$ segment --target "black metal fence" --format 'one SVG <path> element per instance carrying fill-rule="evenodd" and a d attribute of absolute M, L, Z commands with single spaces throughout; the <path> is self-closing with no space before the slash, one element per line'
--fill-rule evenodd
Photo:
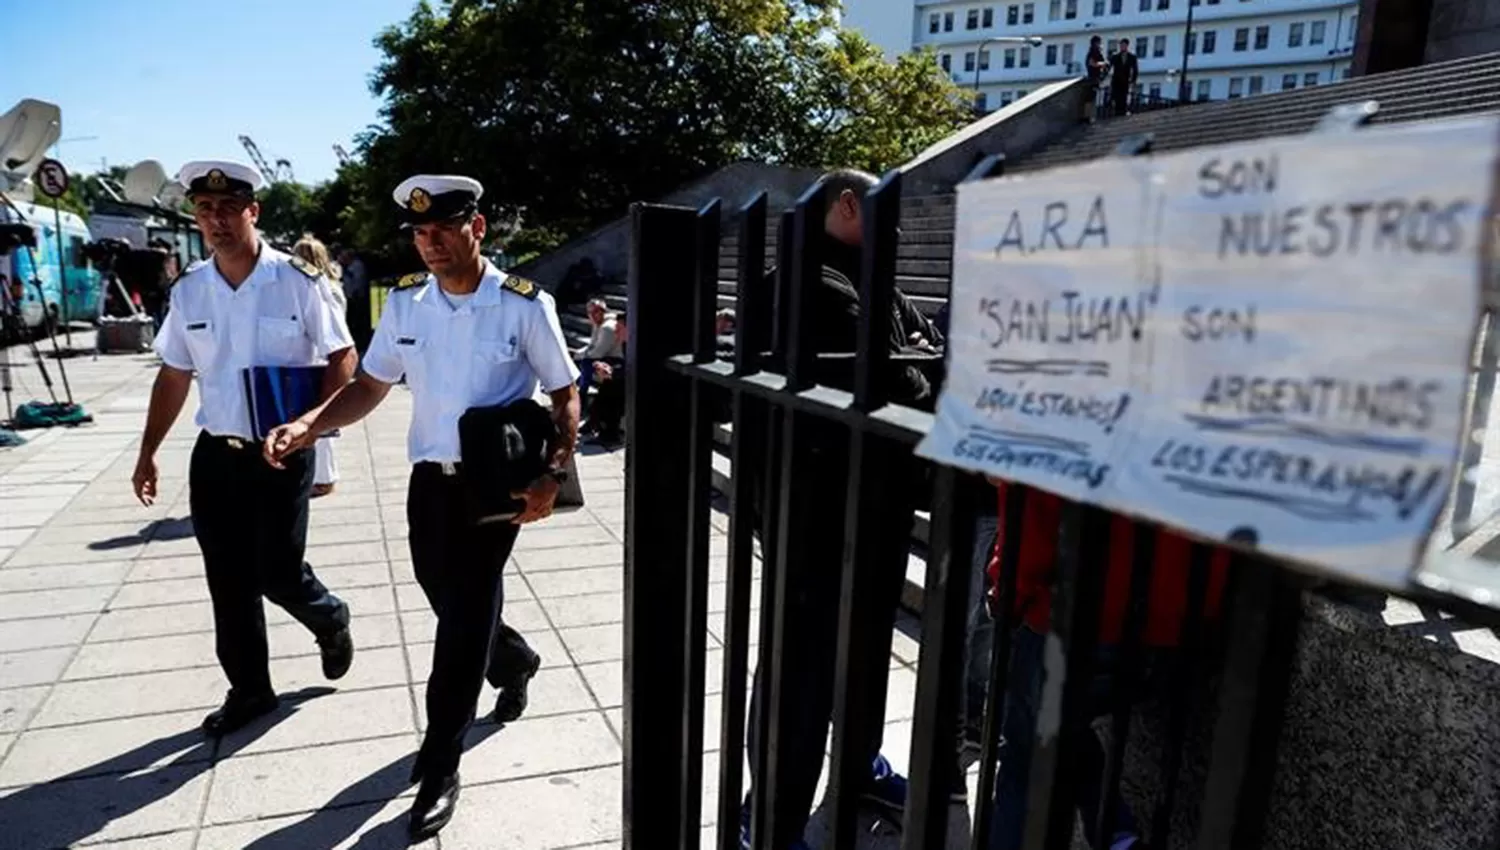
<path fill-rule="evenodd" d="M 1184 104 L 1180 100 L 1147 90 L 1130 89 L 1123 98 L 1123 109 L 1115 98 L 1110 84 L 1107 80 L 1098 87 L 1095 96 L 1095 119 L 1103 119 L 1128 114 L 1136 114 L 1173 108 Z"/>
<path fill-rule="evenodd" d="M 916 459 L 911 450 L 932 424 L 931 413 L 893 403 L 889 337 L 902 178 L 894 171 L 866 196 L 857 353 L 819 353 L 809 307 L 821 268 L 824 190 L 815 186 L 781 217 L 776 276 L 763 277 L 767 206 L 762 196 L 737 211 L 741 243 L 734 362 L 718 360 L 714 332 L 721 211 L 717 201 L 698 210 L 656 205 L 635 206 L 629 288 L 633 337 L 628 355 L 625 665 L 625 847 L 640 850 L 700 847 L 705 722 L 719 724 L 717 849 L 738 849 L 746 778 L 737 757 L 746 747 L 746 684 L 751 661 L 754 559 L 763 557 L 757 663 L 764 688 L 750 762 L 756 785 L 751 816 L 755 850 L 784 850 L 797 835 L 779 791 L 789 780 L 782 732 L 806 698 L 786 671 L 812 648 L 789 610 L 827 570 L 839 569 L 836 602 L 821 615 L 836 622 L 836 660 L 828 687 L 833 695 L 831 770 L 825 802 L 833 850 L 854 848 L 871 724 L 883 724 L 895 597 L 908 565 L 914 509 L 931 509 L 910 769 L 902 845 L 907 850 L 941 850 L 964 836 L 950 836 L 949 784 L 956 745 L 977 505 L 996 498 L 995 487 L 973 475 Z M 1153 799 L 1139 821 L 1151 847 L 1254 848 L 1261 847 L 1306 578 L 1273 560 L 1198 543 L 1190 547 L 1179 647 L 1168 659 L 1158 692 L 1166 718 Z M 1056 527 L 1045 530 L 1057 545 L 1043 689 L 1034 736 L 1023 847 L 1027 850 L 1062 850 L 1075 841 L 1081 771 L 1100 769 L 1083 756 L 1099 716 L 1098 647 L 1113 515 L 1092 506 L 1067 503 Z M 1127 615 L 1110 667 L 1107 750 L 1098 809 L 1082 813 L 1111 836 L 1132 725 L 1132 699 L 1145 677 L 1143 630 L 1162 529 L 1138 521 L 1133 524 Z M 1017 619 L 1013 611 L 1026 503 L 1047 496 L 1010 485 L 999 521 L 1004 532 L 979 786 L 969 847 L 989 848 L 1001 716 Z M 721 718 L 704 718 L 711 527 L 713 427 L 726 410 L 732 423 L 731 474 Z M 1179 782 L 1190 717 L 1212 717 L 1202 781 Z M 1203 615 L 1214 559 L 1228 560 L 1228 585 L 1218 619 Z M 1175 826 L 1180 808 L 1191 807 L 1190 835 Z M 996 158 L 981 166 L 975 176 L 998 172 Z M 1199 687 L 1210 669 L 1218 682 L 1212 691 Z M 1204 693 L 1213 693 L 1216 705 L 1196 706 Z M 818 559 L 841 552 L 836 566 Z"/>

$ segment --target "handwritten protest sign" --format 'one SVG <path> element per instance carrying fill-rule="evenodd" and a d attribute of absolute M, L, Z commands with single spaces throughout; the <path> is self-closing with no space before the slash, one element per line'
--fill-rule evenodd
<path fill-rule="evenodd" d="M 1450 490 L 1460 442 L 1472 341 L 1480 310 L 1481 272 L 1500 123 L 1488 119 L 1264 141 L 1143 160 L 1117 159 L 1051 176 L 994 180 L 959 188 L 949 370 L 934 429 L 918 450 L 927 457 L 1161 522 L 1212 539 L 1237 541 L 1389 588 L 1404 583 Z M 1091 192 L 1100 199 L 1100 236 L 1086 240 L 1072 216 Z M 1070 218 L 1055 239 L 1046 227 L 1054 204 L 1065 204 Z M 1006 236 L 1016 220 L 1044 222 L 1016 244 Z"/>

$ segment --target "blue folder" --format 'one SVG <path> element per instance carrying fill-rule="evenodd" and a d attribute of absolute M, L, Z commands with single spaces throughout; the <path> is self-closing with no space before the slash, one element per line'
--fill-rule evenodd
<path fill-rule="evenodd" d="M 295 419 L 320 404 L 324 375 L 325 365 L 300 367 L 256 366 L 242 371 L 253 433 L 256 440 L 263 440 L 273 428 Z"/>

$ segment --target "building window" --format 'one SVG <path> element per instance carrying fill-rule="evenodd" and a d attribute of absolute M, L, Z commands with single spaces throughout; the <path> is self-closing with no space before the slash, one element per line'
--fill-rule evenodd
<path fill-rule="evenodd" d="M 1352 74 L 1352 66 L 1345 66 L 1341 72 L 1341 79 L 1346 80 L 1350 79 Z"/>
<path fill-rule="evenodd" d="M 1257 95 L 1263 93 L 1264 89 L 1264 78 L 1260 75 L 1249 76 L 1248 95 Z"/>
<path fill-rule="evenodd" d="M 1319 84 L 1319 74 L 1316 72 L 1305 73 L 1303 80 L 1303 87 L 1311 87 Z"/>
<path fill-rule="evenodd" d="M 1249 28 L 1238 28 L 1235 32 L 1233 47 L 1234 52 L 1242 52 L 1248 49 L 1249 39 Z"/>
<path fill-rule="evenodd" d="M 1065 19 L 1070 20 L 1076 19 L 1078 15 L 1078 5 L 1077 0 L 1065 0 Z"/>
<path fill-rule="evenodd" d="M 1211 54 L 1215 52 L 1216 46 L 1217 33 L 1213 29 L 1203 33 L 1203 54 Z"/>
<path fill-rule="evenodd" d="M 1320 45 L 1325 42 L 1326 32 L 1326 21 L 1316 21 L 1312 23 L 1309 38 L 1309 44 L 1314 45 Z"/>
<path fill-rule="evenodd" d="M 1239 77 L 1234 77 L 1229 79 L 1229 89 L 1228 98 L 1235 99 L 1242 97 L 1244 80 Z"/>
<path fill-rule="evenodd" d="M 964 70 L 967 72 L 974 72 L 976 65 L 976 54 L 971 51 L 964 54 Z"/>
<path fill-rule="evenodd" d="M 1149 37 L 1142 36 L 1136 39 L 1134 51 L 1137 56 L 1143 58 L 1149 55 Z"/>
<path fill-rule="evenodd" d="M 1105 14 L 1106 6 L 1106 0 L 1095 0 L 1093 7 L 1093 15 L 1096 17 L 1101 17 Z"/>
<path fill-rule="evenodd" d="M 949 32 L 953 31 L 954 23 L 954 14 L 952 11 L 944 13 L 944 32 Z"/>
<path fill-rule="evenodd" d="M 1186 52 L 1190 55 L 1196 54 L 1197 50 L 1197 32 L 1188 32 L 1186 40 Z"/>
<path fill-rule="evenodd" d="M 1166 53 L 1167 37 L 1164 35 L 1158 35 L 1153 38 L 1152 55 L 1157 58 L 1164 57 Z"/>
<path fill-rule="evenodd" d="M 992 28 L 994 24 L 994 11 L 993 7 L 984 7 L 982 15 L 982 26 L 985 28 Z"/>
<path fill-rule="evenodd" d="M 975 96 L 975 108 L 976 112 L 983 112 L 987 111 L 987 93 L 981 92 Z"/>
<path fill-rule="evenodd" d="M 1157 0 L 1156 7 L 1157 11 L 1169 10 L 1171 0 Z"/>
<path fill-rule="evenodd" d="M 1153 4 L 1153 0 L 1139 0 L 1139 11 L 1144 12 L 1150 11 Z"/>
<path fill-rule="evenodd" d="M 1074 46 L 1071 42 L 1062 46 L 1061 57 L 1061 62 L 1065 65 L 1071 65 L 1074 59 Z"/>
<path fill-rule="evenodd" d="M 1058 20 L 1061 16 L 1062 5 L 1061 0 L 1050 0 L 1049 5 L 1049 21 L 1053 21 Z"/>
<path fill-rule="evenodd" d="M 1218 5 L 1221 0 L 1204 0 L 1209 5 Z"/>
<path fill-rule="evenodd" d="M 1004 51 L 1003 58 L 1003 63 L 1005 68 L 1015 68 L 1016 50 L 1013 48 L 1009 48 Z"/>
<path fill-rule="evenodd" d="M 1022 24 L 1030 24 L 1034 23 L 1035 17 L 1035 3 L 1025 3 L 1022 8 Z"/>
<path fill-rule="evenodd" d="M 1122 14 L 1123 8 L 1123 0 L 1111 0 L 1110 7 L 1110 15 L 1118 15 Z"/>
<path fill-rule="evenodd" d="M 1002 92 L 998 107 L 1003 108 L 1009 105 L 1012 101 L 1011 92 Z"/>
<path fill-rule="evenodd" d="M 1349 24 L 1348 35 L 1348 40 L 1350 44 L 1356 43 L 1358 30 L 1358 14 L 1356 13 L 1351 15 Z"/>
<path fill-rule="evenodd" d="M 1270 27 L 1266 25 L 1256 27 L 1255 35 L 1254 50 L 1264 50 L 1268 48 L 1269 44 Z"/>
<path fill-rule="evenodd" d="M 1287 46 L 1291 48 L 1296 48 L 1302 46 L 1304 36 L 1305 24 L 1301 22 L 1296 22 L 1289 25 Z"/>
<path fill-rule="evenodd" d="M 1148 91 L 1150 96 L 1153 100 L 1161 98 L 1161 83 L 1150 83 Z"/>
<path fill-rule="evenodd" d="M 1196 84 L 1196 99 L 1199 101 L 1206 101 L 1210 98 L 1211 88 L 1211 80 L 1199 80 Z"/>
<path fill-rule="evenodd" d="M 980 50 L 978 57 L 978 66 L 980 70 L 985 71 L 990 70 L 991 55 L 989 49 Z"/>
<path fill-rule="evenodd" d="M 1031 47 L 1020 47 L 1020 60 L 1019 64 L 1021 68 L 1029 68 L 1031 64 Z"/>
<path fill-rule="evenodd" d="M 1050 44 L 1045 46 L 1044 64 L 1048 66 L 1056 66 L 1058 59 L 1058 46 L 1054 44 Z"/>
<path fill-rule="evenodd" d="M 1298 74 L 1292 73 L 1283 75 L 1281 85 L 1282 91 L 1289 91 L 1297 89 Z"/>
<path fill-rule="evenodd" d="M 1023 89 L 1016 92 L 1016 99 L 1019 100 L 1023 99 L 1028 95 L 1028 91 Z"/>
<path fill-rule="evenodd" d="M 1019 11 L 1020 7 L 1017 5 L 1010 5 L 1007 9 L 1007 24 L 1011 26 L 1017 25 L 1019 21 Z"/>
<path fill-rule="evenodd" d="M 934 13 L 929 16 L 929 34 L 935 34 L 940 31 L 941 17 L 938 13 Z"/>
<path fill-rule="evenodd" d="M 944 53 L 939 56 L 939 62 L 940 66 L 944 72 L 951 72 L 951 55 L 947 53 Z"/>
<path fill-rule="evenodd" d="M 980 9 L 968 9 L 966 17 L 966 30 L 974 30 L 979 27 L 980 13 Z"/>

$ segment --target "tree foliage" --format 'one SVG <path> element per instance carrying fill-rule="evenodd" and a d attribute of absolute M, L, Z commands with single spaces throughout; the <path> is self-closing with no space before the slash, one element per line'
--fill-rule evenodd
<path fill-rule="evenodd" d="M 534 244 L 566 238 L 622 213 L 630 201 L 658 197 L 723 165 L 744 159 L 804 166 L 855 166 L 878 172 L 899 163 L 963 123 L 968 114 L 962 96 L 926 53 L 887 62 L 870 42 L 837 26 L 837 0 L 447 0 L 438 5 L 422 2 L 406 22 L 384 31 L 375 41 L 384 55 L 371 86 L 383 100 L 383 124 L 360 139 L 361 164 L 347 170 L 351 200 L 344 224 L 358 224 L 361 243 L 380 245 L 395 234 L 390 189 L 406 175 L 422 171 L 471 173 L 487 186 L 482 205 L 491 218 L 517 219 Z"/>

